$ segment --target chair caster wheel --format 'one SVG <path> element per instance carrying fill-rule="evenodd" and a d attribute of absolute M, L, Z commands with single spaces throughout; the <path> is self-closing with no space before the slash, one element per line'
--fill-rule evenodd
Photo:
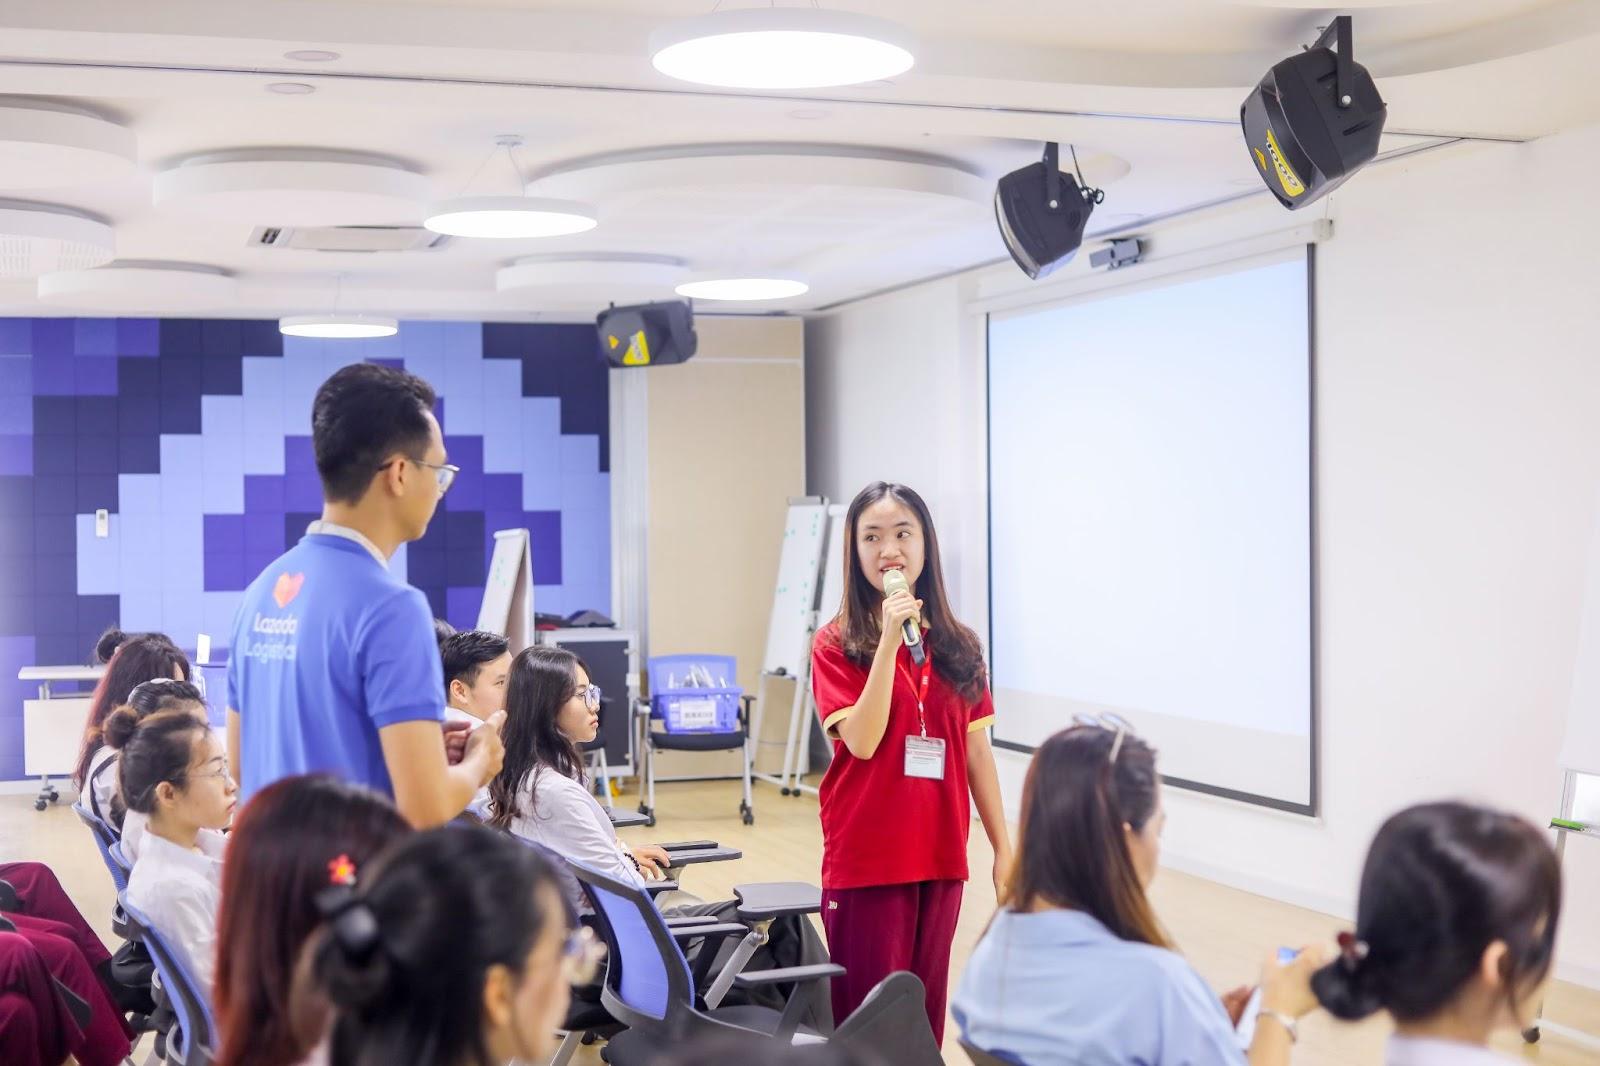
<path fill-rule="evenodd" d="M 1523 1031 L 1521 1035 L 1525 1042 L 1529 1044 L 1534 1044 L 1539 1042 L 1542 1033 L 1537 1025 Z"/>
<path fill-rule="evenodd" d="M 55 789 L 51 789 L 49 793 L 49 800 L 52 802 L 59 802 L 59 792 Z"/>
<path fill-rule="evenodd" d="M 780 790 L 780 794 L 786 797 L 791 794 L 791 790 L 787 786 L 783 786 Z"/>
<path fill-rule="evenodd" d="M 748 826 L 753 824 L 754 820 L 753 811 L 747 803 L 741 802 L 740 807 L 740 811 L 743 823 Z"/>
<path fill-rule="evenodd" d="M 47 806 L 47 802 L 45 798 L 41 797 L 35 800 L 34 809 L 39 812 L 43 812 Z"/>
<path fill-rule="evenodd" d="M 642 815 L 647 815 L 651 813 L 650 808 L 642 800 L 637 807 L 637 812 Z"/>
<path fill-rule="evenodd" d="M 753 813 L 745 812 L 742 817 L 743 823 L 747 826 L 753 825 L 754 821 Z"/>
<path fill-rule="evenodd" d="M 646 824 L 647 827 L 654 827 L 656 824 L 656 819 L 652 812 L 648 817 Z"/>

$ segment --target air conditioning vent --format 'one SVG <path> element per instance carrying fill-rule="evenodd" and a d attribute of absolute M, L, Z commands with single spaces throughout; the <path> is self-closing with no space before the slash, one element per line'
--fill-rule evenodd
<path fill-rule="evenodd" d="M 252 247 L 340 253 L 400 252 L 431 250 L 443 246 L 450 238 L 419 227 L 401 226 L 334 226 L 297 228 L 265 226 L 256 228 L 251 235 L 249 243 Z"/>

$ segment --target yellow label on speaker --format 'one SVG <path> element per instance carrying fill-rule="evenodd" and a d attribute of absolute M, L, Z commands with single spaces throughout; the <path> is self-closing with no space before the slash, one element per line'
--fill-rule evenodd
<path fill-rule="evenodd" d="M 619 339 L 614 335 L 608 335 L 607 340 L 611 349 L 614 350 L 620 345 Z"/>
<path fill-rule="evenodd" d="M 1252 150 L 1258 163 L 1258 167 L 1265 173 L 1268 169 L 1267 161 L 1265 156 L 1259 148 L 1252 147 Z"/>
<path fill-rule="evenodd" d="M 623 359 L 624 365 L 633 366 L 643 366 L 650 364 L 651 358 L 645 333 L 641 330 L 632 336 Z"/>
<path fill-rule="evenodd" d="M 1304 194 L 1307 188 L 1293 170 L 1285 158 L 1270 127 L 1266 131 L 1268 149 L 1274 164 L 1274 171 L 1284 192 L 1291 198 Z"/>

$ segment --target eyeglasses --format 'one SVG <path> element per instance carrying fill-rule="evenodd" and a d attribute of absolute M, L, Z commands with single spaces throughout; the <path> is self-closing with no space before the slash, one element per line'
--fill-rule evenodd
<path fill-rule="evenodd" d="M 569 984 L 582 985 L 591 983 L 598 976 L 600 965 L 606 957 L 605 945 L 596 938 L 592 928 L 579 925 L 569 935 L 564 946 L 563 965 Z"/>
<path fill-rule="evenodd" d="M 592 684 L 577 691 L 574 695 L 583 699 L 587 707 L 591 710 L 599 710 L 601 703 L 602 691 L 599 686 Z"/>
<path fill-rule="evenodd" d="M 1130 734 L 1137 736 L 1137 733 L 1128 721 L 1115 713 L 1106 712 L 1100 714 L 1078 713 L 1073 716 L 1074 725 L 1100 729 L 1116 733 L 1107 763 L 1115 764 L 1126 736 Z"/>
<path fill-rule="evenodd" d="M 410 462 L 422 467 L 433 470 L 436 476 L 439 492 L 442 494 L 447 491 L 460 471 L 460 467 L 452 464 L 432 464 L 420 459 L 404 456 L 400 456 L 376 467 L 378 471 L 385 470 L 396 461 Z"/>

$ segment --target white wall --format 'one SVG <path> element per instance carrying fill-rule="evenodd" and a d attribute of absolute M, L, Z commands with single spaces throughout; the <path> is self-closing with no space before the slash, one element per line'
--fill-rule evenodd
<path fill-rule="evenodd" d="M 1558 753 L 1576 643 L 1585 550 L 1600 482 L 1600 306 L 1593 267 L 1600 217 L 1580 176 L 1600 168 L 1600 127 L 1522 145 L 1455 147 L 1376 167 L 1354 178 L 1328 205 L 1335 231 L 1317 253 L 1322 817 L 1314 821 L 1177 791 L 1168 796 L 1167 858 L 1171 866 L 1348 917 L 1368 840 L 1385 815 L 1421 798 L 1466 797 L 1512 808 L 1541 821 L 1554 812 L 1559 795 Z M 972 295 L 1028 285 L 1008 264 L 842 309 L 807 330 L 809 489 L 843 495 L 873 476 L 898 476 L 926 486 L 962 578 L 956 592 L 964 618 L 985 617 L 982 342 L 967 304 Z M 1560 969 L 1568 979 L 1600 987 L 1600 857 L 1590 840 L 1569 847 Z M 1260 198 L 1154 230 L 1152 258 L 1305 223 Z M 1025 760 L 1008 757 L 1002 772 L 1014 802 Z M 882 399 L 892 386 L 906 398 L 897 407 Z M 915 426 L 917 446 L 902 445 L 905 426 Z"/>

